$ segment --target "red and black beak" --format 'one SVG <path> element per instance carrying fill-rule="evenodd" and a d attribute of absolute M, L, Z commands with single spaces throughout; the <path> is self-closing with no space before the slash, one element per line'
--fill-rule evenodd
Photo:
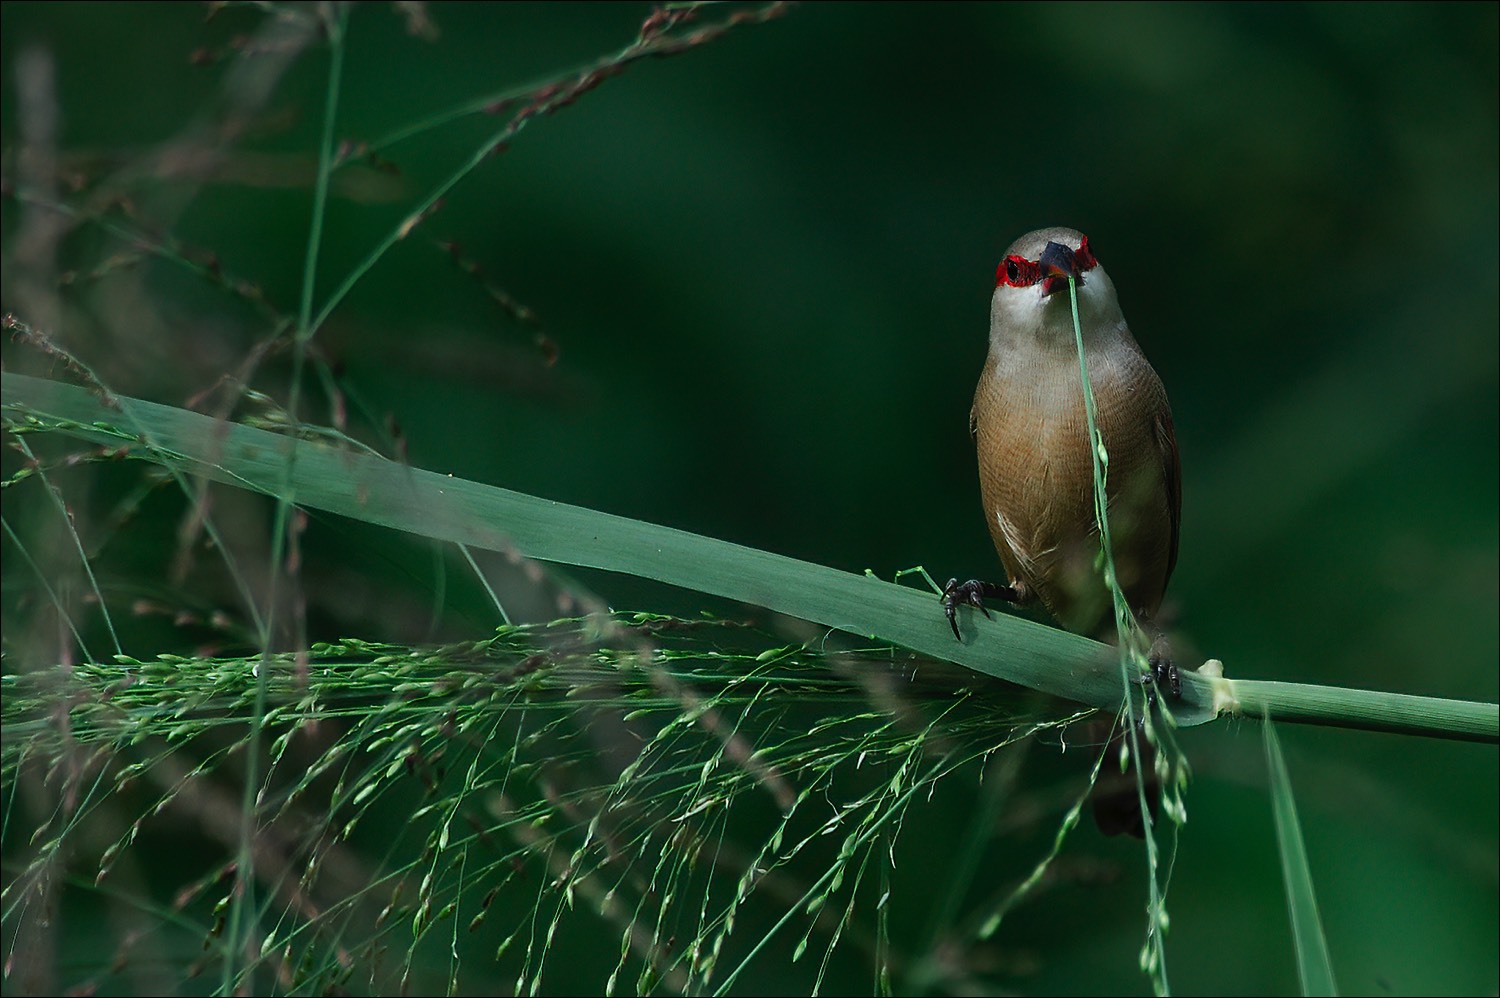
<path fill-rule="evenodd" d="M 1066 245 L 1056 242 L 1049 242 L 1038 259 L 1043 282 L 1043 294 L 1047 296 L 1067 289 L 1069 276 L 1076 280 L 1079 287 L 1083 287 L 1084 279 L 1077 253 Z"/>

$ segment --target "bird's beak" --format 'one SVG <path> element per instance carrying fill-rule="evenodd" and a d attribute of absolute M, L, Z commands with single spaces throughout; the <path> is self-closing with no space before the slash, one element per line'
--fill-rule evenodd
<path fill-rule="evenodd" d="M 1043 276 L 1043 295 L 1049 296 L 1067 288 L 1070 275 L 1081 288 L 1085 282 L 1077 259 L 1076 252 L 1065 245 L 1057 242 L 1049 242 L 1037 262 Z"/>

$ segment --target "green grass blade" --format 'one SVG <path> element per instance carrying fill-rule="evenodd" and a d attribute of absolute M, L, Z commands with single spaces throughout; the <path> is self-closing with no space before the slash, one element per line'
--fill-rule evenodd
<path fill-rule="evenodd" d="M 1268 716 L 1280 721 L 1326 725 L 1446 738 L 1456 740 L 1495 743 L 1500 736 L 1500 705 L 1380 691 L 1258 680 L 1239 680 L 1232 683 L 1235 700 L 1230 712 L 1256 720 Z"/>
<path fill-rule="evenodd" d="M 274 496 L 283 484 L 289 449 L 299 448 L 290 486 L 299 504 L 428 537 L 523 555 L 545 561 L 626 573 L 757 605 L 858 635 L 902 645 L 925 655 L 1088 705 L 1116 709 L 1121 699 L 1116 650 L 1089 639 L 998 612 L 992 621 L 974 612 L 962 612 L 963 642 L 954 641 L 935 594 L 710 538 L 403 466 L 385 459 L 217 420 L 191 411 L 92 391 L 3 371 L 0 384 L 12 431 L 53 430 L 123 450 L 132 456 Z M 1183 701 L 1172 706 L 1178 725 L 1200 724 L 1223 712 L 1347 726 L 1500 743 L 1500 707 L 1491 704 L 1292 684 L 1228 680 L 1205 671 L 1183 671 Z"/>
<path fill-rule="evenodd" d="M 1000 678 L 1089 705 L 1113 707 L 1120 701 L 1120 684 L 1114 650 L 1092 640 L 999 612 L 991 621 L 974 612 L 963 613 L 964 642 L 955 641 L 936 594 L 677 530 L 404 466 L 387 460 L 212 419 L 196 412 L 115 396 L 116 410 L 85 389 L 5 372 L 3 383 L 5 406 L 61 421 L 69 434 L 128 450 L 133 455 L 273 496 L 287 486 L 299 504 L 430 537 L 562 564 L 623 572 L 764 607 L 858 635 L 881 639 Z M 294 446 L 297 456 L 287 483 L 288 454 Z M 1196 714 L 1187 706 L 1178 716 Z"/>
<path fill-rule="evenodd" d="M 1337 994 L 1327 943 L 1324 935 L 1290 782 L 1273 723 L 1267 717 L 1264 729 L 1273 811 L 1303 995 L 1329 996 Z"/>

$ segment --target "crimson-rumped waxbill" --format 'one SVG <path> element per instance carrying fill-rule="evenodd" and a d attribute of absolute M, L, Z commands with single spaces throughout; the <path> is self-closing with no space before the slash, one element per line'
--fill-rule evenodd
<path fill-rule="evenodd" d="M 1007 583 L 949 580 L 941 600 L 956 637 L 960 636 L 956 608 L 965 604 L 984 610 L 984 597 L 1021 604 L 1037 600 L 1067 629 L 1091 635 L 1113 634 L 1112 598 L 1099 567 L 1101 546 L 1095 512 L 1093 466 L 1069 292 L 1069 276 L 1076 280 L 1079 317 L 1099 432 L 1108 455 L 1106 490 L 1115 575 L 1132 611 L 1148 619 L 1157 613 L 1177 559 L 1181 505 L 1181 471 L 1171 412 L 1165 389 L 1128 328 L 1113 285 L 1082 232 L 1062 227 L 1032 231 L 1013 242 L 999 265 L 992 299 L 989 350 L 971 410 L 970 429 L 976 443 L 983 510 Z"/>

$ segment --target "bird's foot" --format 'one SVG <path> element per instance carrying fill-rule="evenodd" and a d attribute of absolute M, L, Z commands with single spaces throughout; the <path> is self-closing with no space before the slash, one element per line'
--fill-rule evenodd
<path fill-rule="evenodd" d="M 1146 689 L 1146 706 L 1148 711 L 1155 709 L 1160 693 L 1164 690 L 1172 701 L 1181 700 L 1182 689 L 1181 674 L 1170 656 L 1154 649 L 1148 658 L 1148 670 L 1142 673 L 1137 681 Z"/>
<path fill-rule="evenodd" d="M 956 639 L 962 640 L 956 617 L 957 606 L 968 605 L 978 609 L 988 617 L 992 616 L 982 602 L 986 598 L 999 598 L 1011 603 L 1020 602 L 1020 595 L 1015 587 L 976 580 L 961 583 L 955 578 L 951 578 L 943 589 L 941 602 Z"/>
<path fill-rule="evenodd" d="M 1168 655 L 1154 652 L 1148 659 L 1150 674 L 1153 683 L 1156 687 L 1160 688 L 1164 682 L 1172 699 L 1176 700 L 1181 699 L 1182 689 L 1181 675 L 1176 665 Z"/>

